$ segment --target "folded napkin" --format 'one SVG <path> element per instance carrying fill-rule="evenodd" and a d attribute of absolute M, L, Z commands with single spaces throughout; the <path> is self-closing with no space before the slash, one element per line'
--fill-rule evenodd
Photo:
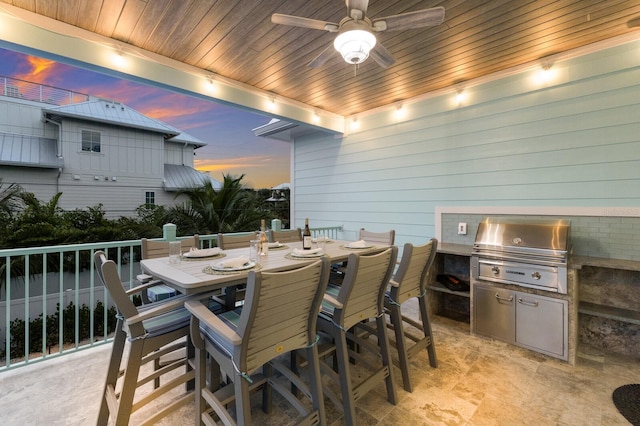
<path fill-rule="evenodd" d="M 268 242 L 268 247 L 271 248 L 273 248 L 280 247 L 280 243 L 278 242 L 270 242 L 269 244 Z"/>
<path fill-rule="evenodd" d="M 322 248 L 319 248 L 307 250 L 295 248 L 291 251 L 294 256 L 309 256 L 323 254 L 323 252 Z"/>
<path fill-rule="evenodd" d="M 221 268 L 230 269 L 239 268 L 244 266 L 251 261 L 248 256 L 239 256 L 241 257 L 232 258 L 218 262 L 217 261 L 216 266 Z"/>
<path fill-rule="evenodd" d="M 194 247 L 192 248 L 191 248 L 189 252 L 184 255 L 187 257 L 201 257 L 214 256 L 222 253 L 222 250 L 218 247 L 211 248 L 205 249 L 199 249 Z"/>
<path fill-rule="evenodd" d="M 368 246 L 368 245 L 365 240 L 357 240 L 359 241 L 352 242 L 347 245 L 347 247 L 354 248 L 363 248 Z"/>

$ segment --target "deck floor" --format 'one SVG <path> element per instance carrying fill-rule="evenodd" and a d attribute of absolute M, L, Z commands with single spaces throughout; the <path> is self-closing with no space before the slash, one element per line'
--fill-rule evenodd
<path fill-rule="evenodd" d="M 612 404 L 611 394 L 617 386 L 640 381 L 640 360 L 608 353 L 588 347 L 580 347 L 577 365 L 571 366 L 563 362 L 503 343 L 470 335 L 467 324 L 436 317 L 434 331 L 439 366 L 436 370 L 429 366 L 426 352 L 413 361 L 414 393 L 408 393 L 403 390 L 399 371 L 395 369 L 399 400 L 395 407 L 386 401 L 385 387 L 381 385 L 357 403 L 359 424 L 369 425 L 629 425 Z M 86 425 L 95 424 L 111 344 L 104 345 L 61 357 L 0 373 L 0 425 Z M 291 420 L 284 409 L 277 408 L 267 417 L 258 407 L 260 399 L 256 398 L 254 424 L 290 424 Z M 165 425 L 194 424 L 194 403 L 177 411 L 161 423 Z M 342 425 L 344 419 L 328 399 L 326 405 L 330 425 Z"/>

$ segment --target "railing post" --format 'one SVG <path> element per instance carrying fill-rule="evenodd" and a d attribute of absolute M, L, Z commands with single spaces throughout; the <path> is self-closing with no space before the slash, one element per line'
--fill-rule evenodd
<path fill-rule="evenodd" d="M 271 222 L 271 229 L 275 231 L 281 231 L 281 220 L 277 219 L 273 219 Z"/>
<path fill-rule="evenodd" d="M 163 226 L 163 236 L 164 240 L 169 241 L 175 241 L 176 239 L 176 234 L 177 226 L 174 224 L 169 223 L 164 225 Z"/>

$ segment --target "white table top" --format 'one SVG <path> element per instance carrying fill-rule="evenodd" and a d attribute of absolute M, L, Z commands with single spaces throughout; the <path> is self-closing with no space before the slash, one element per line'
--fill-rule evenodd
<path fill-rule="evenodd" d="M 197 259 L 183 259 L 179 264 L 170 264 L 168 257 L 141 260 L 141 265 L 143 272 L 160 279 L 166 284 L 185 294 L 196 294 L 220 289 L 229 286 L 245 283 L 249 271 L 243 271 L 232 274 L 212 274 L 203 272 L 204 268 L 222 260 L 236 257 L 249 255 L 249 247 L 239 249 L 225 250 L 226 257 L 220 257 Z M 260 270 L 269 272 L 285 270 L 317 260 L 317 258 L 303 259 L 291 259 L 285 256 L 295 248 L 301 248 L 302 242 L 284 243 L 288 247 L 275 250 L 271 248 L 268 255 L 261 258 L 260 263 Z M 368 253 L 384 247 L 380 245 L 365 249 L 350 249 L 345 247 L 350 241 L 334 240 L 325 244 L 325 256 L 329 258 L 332 263 L 345 261 L 351 253 Z"/>

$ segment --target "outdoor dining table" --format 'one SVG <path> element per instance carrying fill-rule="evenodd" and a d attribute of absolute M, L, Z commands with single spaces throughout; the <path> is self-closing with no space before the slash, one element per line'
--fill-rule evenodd
<path fill-rule="evenodd" d="M 280 247 L 269 249 L 268 255 L 261 257 L 254 268 L 238 271 L 214 271 L 210 267 L 218 262 L 243 256 L 249 257 L 249 248 L 244 248 L 225 250 L 219 255 L 214 257 L 192 258 L 183 257 L 181 261 L 173 264 L 169 257 L 164 257 L 141 260 L 141 267 L 143 272 L 163 281 L 167 285 L 183 294 L 199 298 L 205 298 L 223 289 L 237 286 L 247 283 L 248 271 L 255 270 L 270 272 L 281 271 L 293 268 L 316 261 L 320 257 L 306 258 L 294 258 L 290 253 L 295 249 L 302 249 L 302 242 L 287 242 Z M 334 263 L 346 261 L 351 253 L 371 253 L 385 246 L 374 245 L 364 248 L 349 248 L 348 244 L 352 241 L 332 240 L 324 243 L 323 248 L 324 256 Z M 193 358 L 195 350 L 189 338 L 188 356 Z M 194 380 L 186 384 L 186 390 L 191 390 L 195 387 Z M 213 380 L 220 380 L 217 375 Z"/>
<path fill-rule="evenodd" d="M 165 284 L 186 295 L 192 295 L 203 294 L 246 283 L 248 272 L 252 270 L 258 270 L 268 272 L 281 271 L 294 268 L 303 264 L 313 262 L 319 258 L 295 258 L 290 255 L 293 250 L 302 248 L 302 242 L 289 242 L 278 248 L 271 248 L 266 256 L 261 256 L 254 268 L 238 271 L 216 271 L 211 269 L 212 265 L 223 260 L 249 255 L 249 248 L 232 249 L 223 251 L 220 256 L 205 258 L 184 258 L 178 263 L 171 263 L 168 257 L 141 260 L 141 266 L 143 272 L 162 280 Z M 324 243 L 324 256 L 334 263 L 346 261 L 351 253 L 369 253 L 384 247 L 380 245 L 374 245 L 364 248 L 349 248 L 348 244 L 352 241 L 332 240 Z"/>

